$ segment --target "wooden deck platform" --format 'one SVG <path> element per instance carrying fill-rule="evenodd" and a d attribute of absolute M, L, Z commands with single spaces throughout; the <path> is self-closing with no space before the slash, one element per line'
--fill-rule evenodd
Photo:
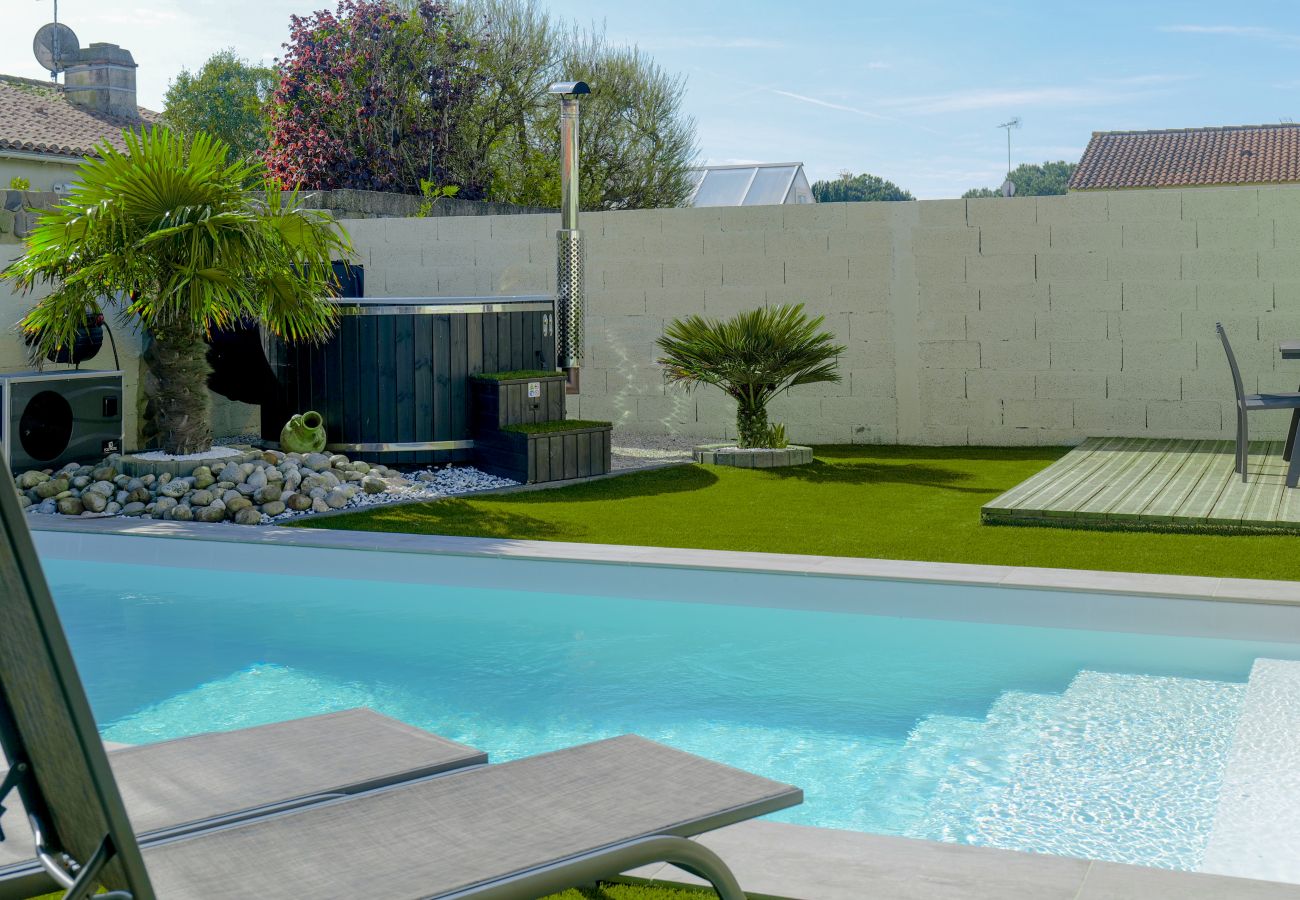
<path fill-rule="evenodd" d="M 1086 528 L 1130 528 L 1134 529 L 1280 531 L 1300 533 L 1300 489 L 1285 489 L 1286 464 L 1282 458 L 1283 441 L 1252 442 L 1247 484 L 1234 471 L 1234 444 L 1230 441 L 1157 440 L 1130 438 L 1091 438 L 1042 471 L 983 506 L 981 521 L 999 524 L 1034 524 Z"/>

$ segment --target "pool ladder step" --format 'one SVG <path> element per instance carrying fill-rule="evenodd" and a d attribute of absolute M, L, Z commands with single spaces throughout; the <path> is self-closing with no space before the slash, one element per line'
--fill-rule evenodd
<path fill-rule="evenodd" d="M 1034 746 L 1017 761 L 1002 791 L 991 791 L 992 798 L 971 816 L 969 843 L 1027 851 L 1186 869 L 1199 867 L 1218 800 L 1220 784 L 1246 687 L 1241 684 L 1184 678 L 1081 671 L 1061 697 Z"/>
<path fill-rule="evenodd" d="M 939 782 L 911 836 L 926 839 L 971 843 L 976 830 L 976 812 L 997 801 L 1006 791 L 1019 764 L 1037 746 L 1044 732 L 1052 723 L 1062 695 L 1009 691 L 999 696 L 984 719 L 980 736 L 953 760 Z"/>

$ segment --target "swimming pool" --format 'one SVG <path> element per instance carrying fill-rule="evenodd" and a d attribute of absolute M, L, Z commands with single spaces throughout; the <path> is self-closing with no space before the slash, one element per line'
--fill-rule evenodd
<path fill-rule="evenodd" d="M 498 761 L 631 731 L 804 788 L 806 803 L 775 818 L 814 825 L 1195 870 L 1206 861 L 1223 781 L 1256 659 L 1300 660 L 1300 610 L 1155 598 L 784 575 L 374 553 L 117 537 L 76 542 L 41 536 L 42 558 L 105 739 L 141 743 L 363 705 L 486 750 Z"/>

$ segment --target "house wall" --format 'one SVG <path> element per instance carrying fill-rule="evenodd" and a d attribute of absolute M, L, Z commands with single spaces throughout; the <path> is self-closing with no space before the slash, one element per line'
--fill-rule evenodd
<path fill-rule="evenodd" d="M 80 160 L 40 160 L 5 156 L 0 153 L 0 190 L 7 189 L 14 177 L 26 178 L 30 184 L 30 189 L 34 191 L 52 191 L 55 185 L 67 183 L 75 179 Z"/>
<path fill-rule="evenodd" d="M 653 344 L 669 319 L 694 313 L 725 317 L 758 305 L 803 301 L 846 344 L 841 383 L 800 388 L 773 404 L 773 412 L 796 440 L 941 444 L 1063 444 L 1092 435 L 1215 437 L 1230 435 L 1234 424 L 1230 377 L 1213 326 L 1222 320 L 1232 337 L 1249 389 L 1291 389 L 1300 379 L 1300 363 L 1278 359 L 1277 340 L 1300 337 L 1300 188 L 1098 192 L 1051 197 L 658 210 L 582 215 L 588 258 L 587 348 L 581 396 L 570 398 L 570 413 L 636 430 L 705 436 L 732 435 L 732 404 L 708 387 L 692 394 L 663 385 Z M 367 270 L 367 293 L 377 296 L 553 291 L 555 215 L 347 222 Z M 1287 417 L 1274 413 L 1251 420 L 1259 437 L 1282 435 Z"/>

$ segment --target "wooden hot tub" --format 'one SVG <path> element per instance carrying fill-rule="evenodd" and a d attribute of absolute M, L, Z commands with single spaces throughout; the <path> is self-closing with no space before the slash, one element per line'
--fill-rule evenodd
<path fill-rule="evenodd" d="M 326 343 L 288 345 L 272 337 L 263 343 L 275 381 L 274 396 L 262 399 L 261 430 L 263 440 L 278 441 L 282 426 L 292 414 L 314 408 L 325 417 L 327 449 L 382 463 L 427 464 L 470 461 L 472 454 L 469 377 L 483 372 L 555 369 L 554 298 L 544 295 L 488 297 L 388 298 L 339 298 L 340 328 Z"/>

